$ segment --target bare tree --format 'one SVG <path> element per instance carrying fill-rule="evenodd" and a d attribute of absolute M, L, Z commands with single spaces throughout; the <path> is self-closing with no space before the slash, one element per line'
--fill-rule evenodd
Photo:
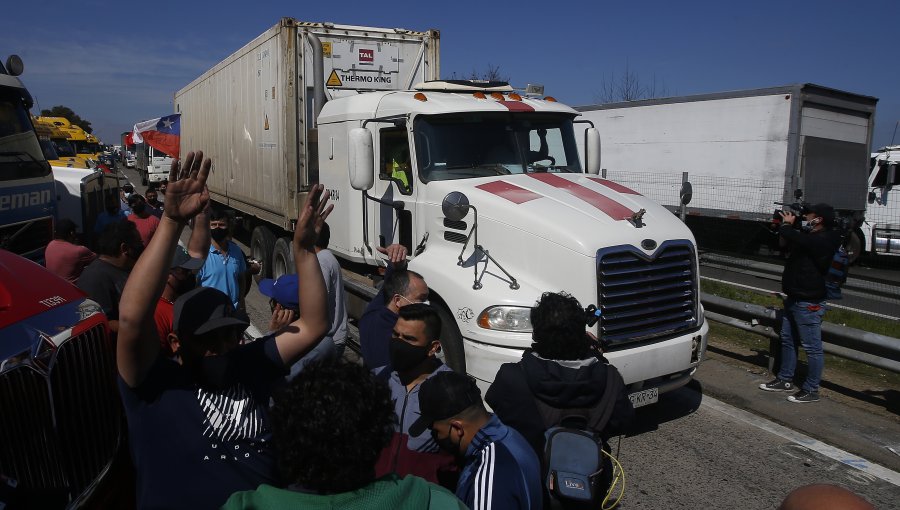
<path fill-rule="evenodd" d="M 608 78 L 605 73 L 599 90 L 595 96 L 595 101 L 602 103 L 609 103 L 623 101 L 632 101 L 666 96 L 669 92 L 664 82 L 658 81 L 655 73 L 652 74 L 649 83 L 645 84 L 637 73 L 631 70 L 629 63 L 626 61 L 624 72 L 621 76 L 617 76 L 614 71 Z"/>
<path fill-rule="evenodd" d="M 470 73 L 461 77 L 454 71 L 451 75 L 451 79 L 458 79 L 482 81 L 496 81 L 509 82 L 509 77 L 501 75 L 499 65 L 493 65 L 488 63 L 486 68 L 483 72 L 479 72 L 475 67 Z"/>

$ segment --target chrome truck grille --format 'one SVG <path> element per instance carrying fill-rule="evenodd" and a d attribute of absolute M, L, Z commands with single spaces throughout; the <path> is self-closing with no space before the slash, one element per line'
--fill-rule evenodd
<path fill-rule="evenodd" d="M 634 246 L 617 246 L 598 251 L 597 264 L 598 286 L 598 306 L 601 311 L 599 327 L 601 340 L 610 347 L 665 337 L 697 326 L 698 302 L 698 289 L 695 253 L 692 243 L 681 240 L 664 242 L 650 258 Z"/>
<path fill-rule="evenodd" d="M 46 370 L 36 365 L 21 365 L 0 375 L 0 436 L 7 445 L 0 450 L 0 473 L 17 481 L 19 490 L 29 493 L 53 492 L 70 501 L 82 494 L 103 472 L 113 459 L 121 434 L 122 414 L 115 383 L 115 356 L 114 349 L 101 324 L 84 333 L 66 340 L 59 348 Z"/>

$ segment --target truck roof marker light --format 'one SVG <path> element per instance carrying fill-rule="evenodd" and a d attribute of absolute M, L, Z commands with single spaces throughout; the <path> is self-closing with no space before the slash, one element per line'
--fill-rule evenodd
<path fill-rule="evenodd" d="M 502 93 L 498 92 L 493 92 L 492 94 L 491 92 L 491 97 L 497 100 L 501 101 L 505 99 Z"/>
<path fill-rule="evenodd" d="M 513 100 L 517 101 L 521 101 L 522 100 L 522 96 L 519 96 L 521 95 L 515 93 L 511 93 L 508 97 Z"/>
<path fill-rule="evenodd" d="M 424 102 L 428 101 L 427 100 L 427 98 L 423 93 L 419 92 L 413 96 L 414 99 Z"/>
<path fill-rule="evenodd" d="M 557 101 L 554 97 L 550 96 L 546 96 L 545 98 L 544 96 L 544 100 L 550 102 L 557 102 Z"/>
<path fill-rule="evenodd" d="M 486 95 L 482 92 L 478 91 L 480 92 L 474 92 L 473 95 L 475 98 L 480 99 L 486 99 Z"/>

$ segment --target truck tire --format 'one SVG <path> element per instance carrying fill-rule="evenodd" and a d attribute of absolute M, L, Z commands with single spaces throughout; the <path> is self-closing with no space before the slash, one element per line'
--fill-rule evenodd
<path fill-rule="evenodd" d="M 852 265 L 858 260 L 865 250 L 864 236 L 859 229 L 855 229 L 849 234 L 846 246 L 849 264 Z"/>
<path fill-rule="evenodd" d="M 272 278 L 276 279 L 285 274 L 294 274 L 296 270 L 293 256 L 291 239 L 286 237 L 280 237 L 275 242 L 272 257 L 272 262 L 271 266 Z"/>
<path fill-rule="evenodd" d="M 441 330 L 441 338 L 442 350 L 438 355 L 443 361 L 447 365 L 452 369 L 460 373 L 466 373 L 465 353 L 464 348 L 463 339 L 456 322 L 454 318 L 447 309 L 446 305 L 442 303 L 436 303 L 435 308 L 441 320 L 442 325 Z"/>
<path fill-rule="evenodd" d="M 261 271 L 253 277 L 257 283 L 262 279 L 267 278 L 271 278 L 272 270 L 272 258 L 275 242 L 275 237 L 271 230 L 266 226 L 260 225 L 253 229 L 251 236 L 251 256 L 260 262 L 262 266 Z"/>

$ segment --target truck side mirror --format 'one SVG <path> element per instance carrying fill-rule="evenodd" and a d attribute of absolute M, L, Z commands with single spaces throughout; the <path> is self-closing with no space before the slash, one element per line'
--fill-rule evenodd
<path fill-rule="evenodd" d="M 452 221 L 458 221 L 464 218 L 468 213 L 469 207 L 470 209 L 469 201 L 466 195 L 458 191 L 454 191 L 446 195 L 442 202 L 442 211 L 446 218 Z"/>
<path fill-rule="evenodd" d="M 592 127 L 587 129 L 585 133 L 586 138 L 585 149 L 585 160 L 586 172 L 594 175 L 599 174 L 601 166 L 601 140 L 599 132 L 597 129 Z"/>
<path fill-rule="evenodd" d="M 873 191 L 869 191 L 867 199 L 869 204 L 871 204 L 875 203 L 877 197 L 875 192 Z"/>
<path fill-rule="evenodd" d="M 374 159 L 373 140 L 371 132 L 364 128 L 352 128 L 349 134 L 349 154 L 348 167 L 350 183 L 354 190 L 366 191 L 372 188 L 374 184 Z"/>
<path fill-rule="evenodd" d="M 884 194 L 891 190 L 895 182 L 896 176 L 896 172 L 897 164 L 893 163 L 888 166 L 887 175 L 884 188 Z"/>
<path fill-rule="evenodd" d="M 680 202 L 682 205 L 686 205 L 690 203 L 692 199 L 692 184 L 688 181 L 684 181 L 682 185 L 680 192 Z"/>

